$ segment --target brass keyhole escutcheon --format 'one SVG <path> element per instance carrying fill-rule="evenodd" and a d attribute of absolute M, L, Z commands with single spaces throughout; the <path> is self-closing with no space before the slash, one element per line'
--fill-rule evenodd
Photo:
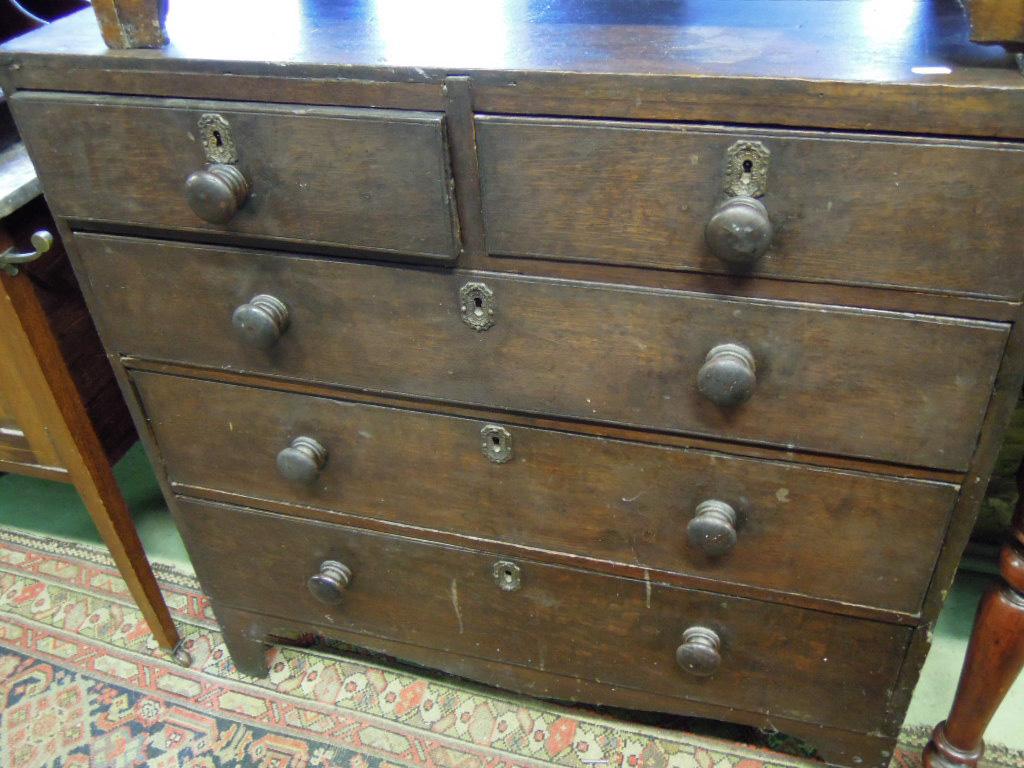
<path fill-rule="evenodd" d="M 485 284 L 481 282 L 467 282 L 459 290 L 459 303 L 460 313 L 465 323 L 475 330 L 484 331 L 494 325 L 496 308 L 493 291 Z"/>
<path fill-rule="evenodd" d="M 481 430 L 481 449 L 485 457 L 491 462 L 500 464 L 508 462 L 512 457 L 512 436 L 509 430 L 499 425 L 487 424 Z"/>
<path fill-rule="evenodd" d="M 521 585 L 521 571 L 520 566 L 513 562 L 500 560 L 494 563 L 492 570 L 493 577 L 498 587 L 504 591 L 517 591 Z"/>

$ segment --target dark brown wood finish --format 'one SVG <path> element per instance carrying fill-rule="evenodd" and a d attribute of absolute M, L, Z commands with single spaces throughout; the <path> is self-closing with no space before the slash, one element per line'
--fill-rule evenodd
<path fill-rule="evenodd" d="M 227 233 L 270 241 L 299 242 L 448 261 L 458 254 L 457 227 L 452 200 L 442 115 L 400 111 L 333 109 L 199 101 L 105 98 L 46 93 L 22 93 L 11 99 L 13 108 L 46 189 L 47 201 L 56 213 L 80 223 L 110 222 L 192 233 Z M 202 220 L 189 206 L 185 181 L 207 165 L 199 122 L 208 114 L 220 115 L 228 125 L 219 141 L 235 145 L 238 165 L 251 190 L 231 219 L 220 224 Z"/>
<path fill-rule="evenodd" d="M 179 499 L 176 518 L 186 537 L 192 562 L 216 604 L 258 610 L 271 615 L 471 656 L 660 694 L 851 727 L 871 727 L 887 698 L 886 688 L 910 633 L 905 628 L 664 586 L 653 581 L 627 580 L 527 561 L 513 563 L 522 576 L 519 588 L 508 592 L 499 587 L 491 573 L 497 558 L 484 552 L 438 546 L 412 540 Z M 722 639 L 720 668 L 712 678 L 697 678 L 678 669 L 674 656 L 685 628 L 703 623 L 713 628 Z M 306 584 L 325 560 L 341 561 L 352 571 L 351 581 L 337 605 L 325 605 L 313 597 Z M 240 569 L 229 563 L 259 563 L 258 569 Z M 858 680 L 857 687 L 842 684 L 849 678 Z"/>
<path fill-rule="evenodd" d="M 430 124 L 431 183 L 410 182 L 408 161 L 391 163 L 381 177 L 402 193 L 365 200 L 363 216 L 335 224 L 328 220 L 345 183 L 336 172 L 374 159 L 308 133 L 315 160 L 295 149 L 281 156 L 271 188 L 297 204 L 295 168 L 325 178 L 309 217 L 270 213 L 239 225 L 267 185 L 245 163 L 176 163 L 175 210 L 160 209 L 161 195 L 140 194 L 156 210 L 126 216 L 117 190 L 76 189 L 77 211 L 61 217 L 62 232 L 78 231 L 75 265 L 167 494 L 204 497 L 203 512 L 181 513 L 211 568 L 208 589 L 242 591 L 242 540 L 224 520 L 273 520 L 297 553 L 277 571 L 310 554 L 310 541 L 400 541 L 396 552 L 426 552 L 422 589 L 397 565 L 373 581 L 373 590 L 395 577 L 412 584 L 396 597 L 451 622 L 450 582 L 465 564 L 498 557 L 580 584 L 644 585 L 689 605 L 743 605 L 741 624 L 772 635 L 763 665 L 819 708 L 783 716 L 759 693 L 701 683 L 700 696 L 668 690 L 674 659 L 647 681 L 676 613 L 640 628 L 641 670 L 589 630 L 586 657 L 541 664 L 528 639 L 482 653 L 442 622 L 413 621 L 420 638 L 401 638 L 405 622 L 359 613 L 346 628 L 301 603 L 307 577 L 329 598 L 349 576 L 344 567 L 310 561 L 293 598 L 284 579 L 217 608 L 235 661 L 258 672 L 266 643 L 312 631 L 526 692 L 774 725 L 821 743 L 825 759 L 856 765 L 885 764 L 981 492 L 1022 368 L 1019 250 L 1013 199 L 1022 193 L 1017 142 L 1024 103 L 1024 79 L 1005 52 L 969 44 L 965 16 L 952 0 L 881 4 L 858 0 L 701 0 L 680 4 L 512 0 L 478 9 L 355 0 L 253 9 L 246 39 L 231 36 L 236 20 L 197 0 L 177 0 L 167 24 L 173 44 L 161 51 L 107 53 L 88 14 L 61 22 L 0 51 L 0 80 L 23 104 L 73 105 L 82 120 L 40 120 L 51 145 L 92 119 L 97 136 L 68 161 L 104 180 L 135 150 L 130 126 L 136 122 L 173 149 L 183 132 L 163 119 L 182 111 L 191 126 L 213 101 L 218 113 L 275 126 L 275 137 L 345 115 L 410 115 Z M 776 245 L 752 271 L 729 273 L 704 255 L 700 229 L 722 192 L 719 157 L 723 147 L 746 136 L 773 150 L 765 197 Z M 740 516 L 735 549 L 714 563 L 675 549 L 698 495 L 715 483 L 772 517 Z M 416 238 L 436 238 L 438 217 L 422 215 L 418 183 L 433 196 L 444 182 L 445 258 L 458 257 L 459 271 L 353 263 L 350 259 L 423 258 Z M 877 632 L 899 639 L 821 676 L 816 651 Z M 565 614 L 543 604 L 533 619 L 509 608 L 501 621 L 560 638 Z M 508 430 L 514 455 L 505 465 L 483 459 L 480 429 L 488 424 Z M 698 544 L 729 544 L 729 514 L 705 507 Z M 822 637 L 759 619 L 782 614 L 814 617 Z M 283 449 L 285 474 L 321 483 L 303 491 L 276 478 L 273 461 Z M 747 387 L 747 403 L 722 409 L 697 395 L 700 369 L 705 393 L 724 402 Z M 201 169 L 190 203 L 216 225 L 197 223 L 182 191 L 184 179 Z M 215 500 L 282 513 L 209 512 Z M 618 631 L 636 611 L 623 613 L 588 619 Z M 754 359 L 733 348 L 704 364 L 712 346 L 745 343 Z M 585 606 L 616 589 L 593 586 L 576 601 Z M 840 712 L 866 678 L 873 694 Z M 301 252 L 303 257 L 235 249 L 255 245 Z M 563 588 L 545 575 L 536 586 L 548 598 Z M 148 370 L 223 382 L 193 382 L 142 373 Z M 129 173 L 135 189 L 164 182 Z M 233 325 L 267 349 L 247 349 Z M 737 646 L 731 640 L 718 650 L 726 666 Z M 178 245 L 117 235 L 205 242 Z M 51 149 L 32 147 L 40 168 Z M 699 667 L 710 656 L 683 651 Z"/>
<path fill-rule="evenodd" d="M 1021 224 L 1015 208 L 1024 194 L 1024 149 L 1015 144 L 979 143 L 698 126 L 478 116 L 475 134 L 480 154 L 483 196 L 489 251 L 496 255 L 525 256 L 832 283 L 889 286 L 1019 300 L 1024 289 L 1024 261 L 1020 258 Z M 751 265 L 731 265 L 718 258 L 705 244 L 705 225 L 724 193 L 727 150 L 738 142 L 759 142 L 768 152 L 764 201 L 775 229 L 769 252 Z"/>
<path fill-rule="evenodd" d="M 738 300 L 472 273 L 403 269 L 121 238 L 78 235 L 85 278 L 96 291 L 95 311 L 106 330 L 106 344 L 121 352 L 450 401 L 743 440 L 948 469 L 962 469 L 971 455 L 1009 326 Z M 720 408 L 697 392 L 697 374 L 711 348 L 733 341 L 750 348 L 757 365 L 756 393 L 742 406 Z M 288 307 L 289 326 L 271 350 L 251 349 L 232 333 L 233 309 L 260 294 L 274 295 Z M 460 286 L 482 280 L 494 293 L 495 325 L 477 332 L 460 318 Z M 951 347 L 963 351 L 953 361 L 941 352 Z M 177 279 L 184 270 L 191 278 L 185 286 Z"/>
<path fill-rule="evenodd" d="M 359 104 L 377 103 L 382 89 L 362 87 L 366 81 L 425 85 L 424 93 L 437 93 L 445 76 L 472 75 L 478 111 L 720 122 L 1021 138 L 1024 83 L 1011 56 L 999 49 L 969 44 L 965 15 L 955 0 L 915 0 L 899 4 L 849 0 L 695 0 L 686 4 L 507 0 L 466 16 L 465 6 L 443 1 L 410 10 L 408 3 L 392 0 L 311 0 L 300 5 L 272 4 L 247 9 L 247 35 L 239 35 L 235 12 L 216 13 L 205 0 L 175 0 L 167 23 L 172 45 L 160 51 L 107 52 L 91 13 L 80 13 L 6 45 L 0 67 L 8 68 L 8 88 L 59 89 L 178 96 L 204 88 L 211 97 L 303 102 L 293 94 L 316 92 L 307 77 L 332 86 L 319 97 L 331 100 L 340 79 L 355 84 L 347 93 L 364 94 Z M 253 95 L 239 96 L 239 86 Z"/>
<path fill-rule="evenodd" d="M 814 745 L 820 758 L 834 765 L 855 766 L 888 766 L 896 743 L 898 724 L 891 721 L 879 725 L 877 732 L 868 734 L 791 719 L 776 712 L 768 714 L 749 712 L 691 699 L 685 700 L 648 691 L 640 691 L 464 655 L 356 633 L 337 627 L 316 627 L 317 634 L 338 644 L 382 654 L 430 669 L 446 670 L 445 679 L 455 675 L 532 696 L 566 703 L 585 702 L 616 707 L 666 712 L 745 723 L 774 733 L 780 731 L 806 740 Z M 309 624 L 214 604 L 214 610 L 231 654 L 245 674 L 260 677 L 266 674 L 268 643 L 286 642 L 308 645 L 311 634 Z"/>
<path fill-rule="evenodd" d="M 937 725 L 923 756 L 925 768 L 948 768 L 952 766 L 976 767 L 984 752 L 983 736 L 988 725 L 1006 694 L 1024 667 L 1024 464 L 1018 472 L 1019 500 L 1009 536 L 1000 554 L 1000 581 L 982 598 L 955 699 L 948 720 Z"/>
<path fill-rule="evenodd" d="M 727 591 L 729 582 L 915 614 L 919 606 L 956 492 L 955 486 L 811 469 L 799 465 L 775 463 L 528 428 L 137 372 L 133 377 L 174 486 L 186 494 L 207 487 L 246 496 L 287 502 L 300 508 L 310 506 L 500 542 L 563 552 L 710 580 Z M 735 550 L 714 558 L 688 542 L 687 529 L 700 502 L 721 499 L 737 511 Z M 325 466 L 310 483 L 289 481 L 274 468 L 278 454 L 300 436 L 312 436 L 328 450 Z M 507 430 L 510 458 L 497 464 L 485 455 L 503 435 L 489 426 Z M 829 558 L 821 558 L 821 543 L 842 541 Z"/>

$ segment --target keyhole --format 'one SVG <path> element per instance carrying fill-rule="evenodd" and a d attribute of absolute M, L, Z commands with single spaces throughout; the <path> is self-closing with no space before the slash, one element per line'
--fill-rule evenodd
<path fill-rule="evenodd" d="M 508 582 L 512 581 L 513 577 L 513 573 L 510 569 L 506 568 L 504 571 L 504 579 Z"/>
<path fill-rule="evenodd" d="M 474 306 L 475 304 L 474 313 L 477 316 L 483 316 L 483 298 L 477 295 L 474 299 Z"/>
<path fill-rule="evenodd" d="M 495 453 L 501 452 L 501 440 L 499 436 L 495 435 L 491 438 L 493 446 L 492 448 Z"/>
<path fill-rule="evenodd" d="M 750 175 L 753 170 L 753 160 L 747 159 L 742 162 L 742 167 L 744 175 Z"/>
<path fill-rule="evenodd" d="M 212 134 L 214 141 L 216 147 L 219 148 L 223 146 L 223 140 L 221 134 L 219 130 L 214 130 Z"/>

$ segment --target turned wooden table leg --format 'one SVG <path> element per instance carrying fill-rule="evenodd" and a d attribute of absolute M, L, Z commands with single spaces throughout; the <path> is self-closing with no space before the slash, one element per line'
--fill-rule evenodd
<path fill-rule="evenodd" d="M 1000 567 L 1002 581 L 993 586 L 983 598 L 979 608 L 955 699 L 948 719 L 936 727 L 923 755 L 925 768 L 945 768 L 949 766 L 976 766 L 983 752 L 983 735 L 998 707 L 1024 665 L 1024 489 L 1014 518 L 1010 540 L 1001 550 Z M 1018 488 L 1024 487 L 1024 464 L 1018 475 Z"/>

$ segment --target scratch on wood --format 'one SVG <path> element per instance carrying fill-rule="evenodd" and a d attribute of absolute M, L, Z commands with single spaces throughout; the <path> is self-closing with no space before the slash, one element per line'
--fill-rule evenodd
<path fill-rule="evenodd" d="M 460 634 L 464 634 L 464 625 L 458 599 L 457 583 L 457 579 L 452 579 L 450 591 L 452 605 L 457 619 Z"/>
<path fill-rule="evenodd" d="M 647 608 L 651 608 L 651 600 L 652 588 L 649 571 L 648 569 L 644 569 L 645 595 L 645 603 Z"/>

